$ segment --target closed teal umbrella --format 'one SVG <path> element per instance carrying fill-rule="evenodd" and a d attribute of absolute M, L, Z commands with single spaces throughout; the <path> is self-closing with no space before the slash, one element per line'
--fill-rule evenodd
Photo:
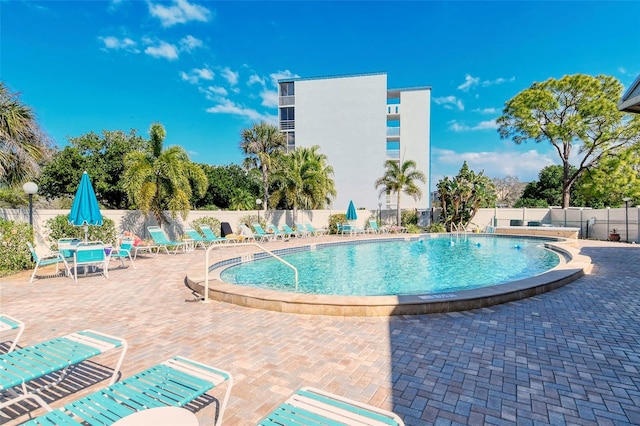
<path fill-rule="evenodd" d="M 68 219 L 70 224 L 76 226 L 84 226 L 85 236 L 85 241 L 88 241 L 88 225 L 101 226 L 103 221 L 99 206 L 87 172 L 85 171 L 83 174 L 78 187 Z"/>
<path fill-rule="evenodd" d="M 357 218 L 357 213 L 354 205 L 352 200 L 351 200 L 348 207 L 346 214 L 346 219 L 350 221 L 358 219 Z"/>

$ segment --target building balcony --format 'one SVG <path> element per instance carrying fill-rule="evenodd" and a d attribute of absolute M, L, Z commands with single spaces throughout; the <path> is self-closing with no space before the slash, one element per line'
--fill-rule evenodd
<path fill-rule="evenodd" d="M 280 96 L 279 99 L 279 106 L 286 106 L 295 105 L 295 96 Z"/>
<path fill-rule="evenodd" d="M 387 107 L 387 115 L 399 115 L 401 111 L 400 105 L 396 104 L 388 104 Z"/>
<path fill-rule="evenodd" d="M 280 128 L 278 129 L 283 130 L 294 130 L 295 128 L 295 120 L 282 120 L 279 122 Z"/>
<path fill-rule="evenodd" d="M 387 150 L 386 153 L 387 159 L 399 159 L 400 157 L 400 150 Z"/>
<path fill-rule="evenodd" d="M 387 127 L 386 131 L 386 135 L 389 137 L 400 136 L 400 127 Z"/>

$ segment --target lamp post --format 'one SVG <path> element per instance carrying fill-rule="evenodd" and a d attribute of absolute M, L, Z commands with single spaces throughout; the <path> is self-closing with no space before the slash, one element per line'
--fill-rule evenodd
<path fill-rule="evenodd" d="M 33 195 L 37 193 L 38 189 L 38 185 L 33 182 L 28 182 L 23 185 L 23 189 L 26 194 L 28 194 L 29 198 L 29 222 L 32 227 L 33 225 Z"/>
<path fill-rule="evenodd" d="M 378 204 L 379 209 L 378 210 L 378 223 L 381 224 L 381 208 L 382 204 L 380 201 Z"/>
<path fill-rule="evenodd" d="M 625 203 L 625 224 L 626 238 L 625 240 L 628 244 L 629 240 L 629 235 L 628 216 L 628 204 L 631 199 L 632 198 L 626 197 L 622 199 Z"/>
<path fill-rule="evenodd" d="M 260 223 L 260 207 L 262 203 L 262 201 L 259 197 L 257 200 L 256 198 L 256 204 L 258 208 L 257 209 L 258 219 L 258 223 Z"/>

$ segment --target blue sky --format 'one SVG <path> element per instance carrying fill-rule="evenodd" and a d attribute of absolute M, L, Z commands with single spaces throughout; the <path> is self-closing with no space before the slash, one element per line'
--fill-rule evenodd
<path fill-rule="evenodd" d="M 501 140 L 494 124 L 506 101 L 534 82 L 576 73 L 613 75 L 627 88 L 640 72 L 640 38 L 632 24 L 640 14 L 639 1 L 496 2 L 366 1 L 307 1 L 275 2 L 174 0 L 170 1 L 32 1 L 0 0 L 1 37 L 0 78 L 35 110 L 41 125 L 59 145 L 90 131 L 135 129 L 146 137 L 151 123 L 160 121 L 168 131 L 165 146 L 182 145 L 189 153 L 192 161 L 217 165 L 241 162 L 239 132 L 256 121 L 277 119 L 277 78 L 387 72 L 389 88 L 432 86 L 432 186 L 444 175 L 455 175 L 465 159 L 475 171 L 484 170 L 489 177 L 517 176 L 523 182 L 535 179 L 542 166 L 560 163 L 550 145 L 527 143 L 517 147 L 511 140 Z"/>

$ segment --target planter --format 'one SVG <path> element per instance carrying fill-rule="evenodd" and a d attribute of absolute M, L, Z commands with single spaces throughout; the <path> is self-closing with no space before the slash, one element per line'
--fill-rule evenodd
<path fill-rule="evenodd" d="M 609 236 L 609 240 L 612 241 L 620 241 L 620 234 L 616 233 L 610 233 Z"/>

